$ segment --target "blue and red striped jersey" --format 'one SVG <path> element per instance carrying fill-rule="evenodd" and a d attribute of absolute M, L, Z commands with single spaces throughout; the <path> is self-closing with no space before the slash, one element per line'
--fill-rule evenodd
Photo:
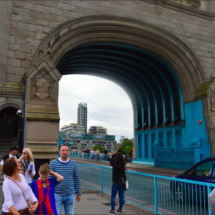
<path fill-rule="evenodd" d="M 37 179 L 32 182 L 31 187 L 35 195 L 39 202 L 39 205 L 36 211 L 35 210 L 35 214 L 57 214 L 57 209 L 56 211 L 54 192 L 54 187 L 58 184 L 57 179 L 55 176 L 54 178 L 50 178 L 43 182 L 41 180 Z"/>

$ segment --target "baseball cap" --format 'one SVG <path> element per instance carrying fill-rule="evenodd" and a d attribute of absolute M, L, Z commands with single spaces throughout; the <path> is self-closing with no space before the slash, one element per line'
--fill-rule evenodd
<path fill-rule="evenodd" d="M 18 151 L 19 151 L 19 148 L 16 146 L 12 146 L 10 150 L 11 151 L 15 150 Z"/>

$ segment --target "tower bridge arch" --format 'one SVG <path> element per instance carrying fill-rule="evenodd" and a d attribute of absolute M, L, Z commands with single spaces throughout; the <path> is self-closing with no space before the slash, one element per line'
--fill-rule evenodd
<path fill-rule="evenodd" d="M 62 75 L 73 74 L 88 74 L 107 78 L 119 84 L 128 94 L 133 107 L 135 140 L 136 138 L 134 163 L 177 168 L 186 168 L 187 159 L 184 155 L 186 151 L 190 156 L 188 165 L 211 155 L 211 151 L 206 124 L 210 124 L 203 114 L 208 107 L 205 100 L 201 98 L 201 90 L 206 80 L 202 67 L 195 55 L 182 41 L 167 31 L 146 23 L 130 19 L 110 16 L 88 16 L 73 21 L 69 21 L 54 29 L 43 41 L 37 50 L 31 66 L 25 74 L 23 80 L 26 84 L 25 123 L 25 134 L 24 141 L 27 146 L 31 148 L 38 158 L 46 153 L 46 158 L 53 158 L 57 153 L 59 123 L 58 98 L 58 84 Z M 181 160 L 181 164 L 176 164 L 174 158 L 177 154 Z M 198 120 L 202 120 L 202 124 L 198 124 Z"/>

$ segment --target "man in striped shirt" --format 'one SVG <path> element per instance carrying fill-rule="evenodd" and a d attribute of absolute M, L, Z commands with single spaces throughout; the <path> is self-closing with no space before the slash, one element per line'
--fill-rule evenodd
<path fill-rule="evenodd" d="M 76 201 L 79 202 L 81 198 L 80 180 L 78 170 L 75 161 L 71 160 L 69 157 L 69 146 L 65 144 L 62 144 L 60 148 L 60 156 L 59 158 L 52 161 L 50 165 L 50 169 L 55 172 L 63 176 L 64 180 L 55 187 L 55 200 L 57 212 L 58 214 L 62 214 L 62 205 L 64 205 L 65 213 L 66 214 L 74 214 L 74 208 L 75 204 L 74 191 L 75 190 L 76 197 Z"/>

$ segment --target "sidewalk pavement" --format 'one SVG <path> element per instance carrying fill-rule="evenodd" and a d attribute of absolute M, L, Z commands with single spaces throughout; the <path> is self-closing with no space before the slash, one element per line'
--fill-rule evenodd
<path fill-rule="evenodd" d="M 179 170 L 175 169 L 163 168 L 155 167 L 150 165 L 134 164 L 127 162 L 126 164 L 126 168 L 129 170 L 133 171 L 137 171 L 146 173 L 160 175 L 169 176 L 171 177 L 182 173 L 186 170 Z M 89 160 L 85 160 L 72 158 L 70 159 L 75 160 L 76 163 L 93 165 L 110 166 L 109 163 L 110 162 L 98 162 Z"/>
<path fill-rule="evenodd" d="M 82 188 L 82 195 L 81 200 L 79 203 L 75 202 L 75 214 L 83 214 L 81 215 L 88 214 L 108 214 L 111 208 L 110 203 L 110 195 L 106 194 L 102 196 L 100 196 L 100 192 Z M 154 214 L 153 212 L 146 210 L 131 204 L 127 203 L 126 204 L 123 208 L 123 214 L 134 214 L 149 215 Z M 2 186 L 0 186 L 1 191 L 0 192 L 0 214 L 2 213 L 3 195 L 2 190 Z M 119 209 L 118 208 L 118 200 L 116 197 L 116 205 L 117 203 L 115 210 Z M 64 210 L 63 213 L 61 214 L 64 214 Z"/>

